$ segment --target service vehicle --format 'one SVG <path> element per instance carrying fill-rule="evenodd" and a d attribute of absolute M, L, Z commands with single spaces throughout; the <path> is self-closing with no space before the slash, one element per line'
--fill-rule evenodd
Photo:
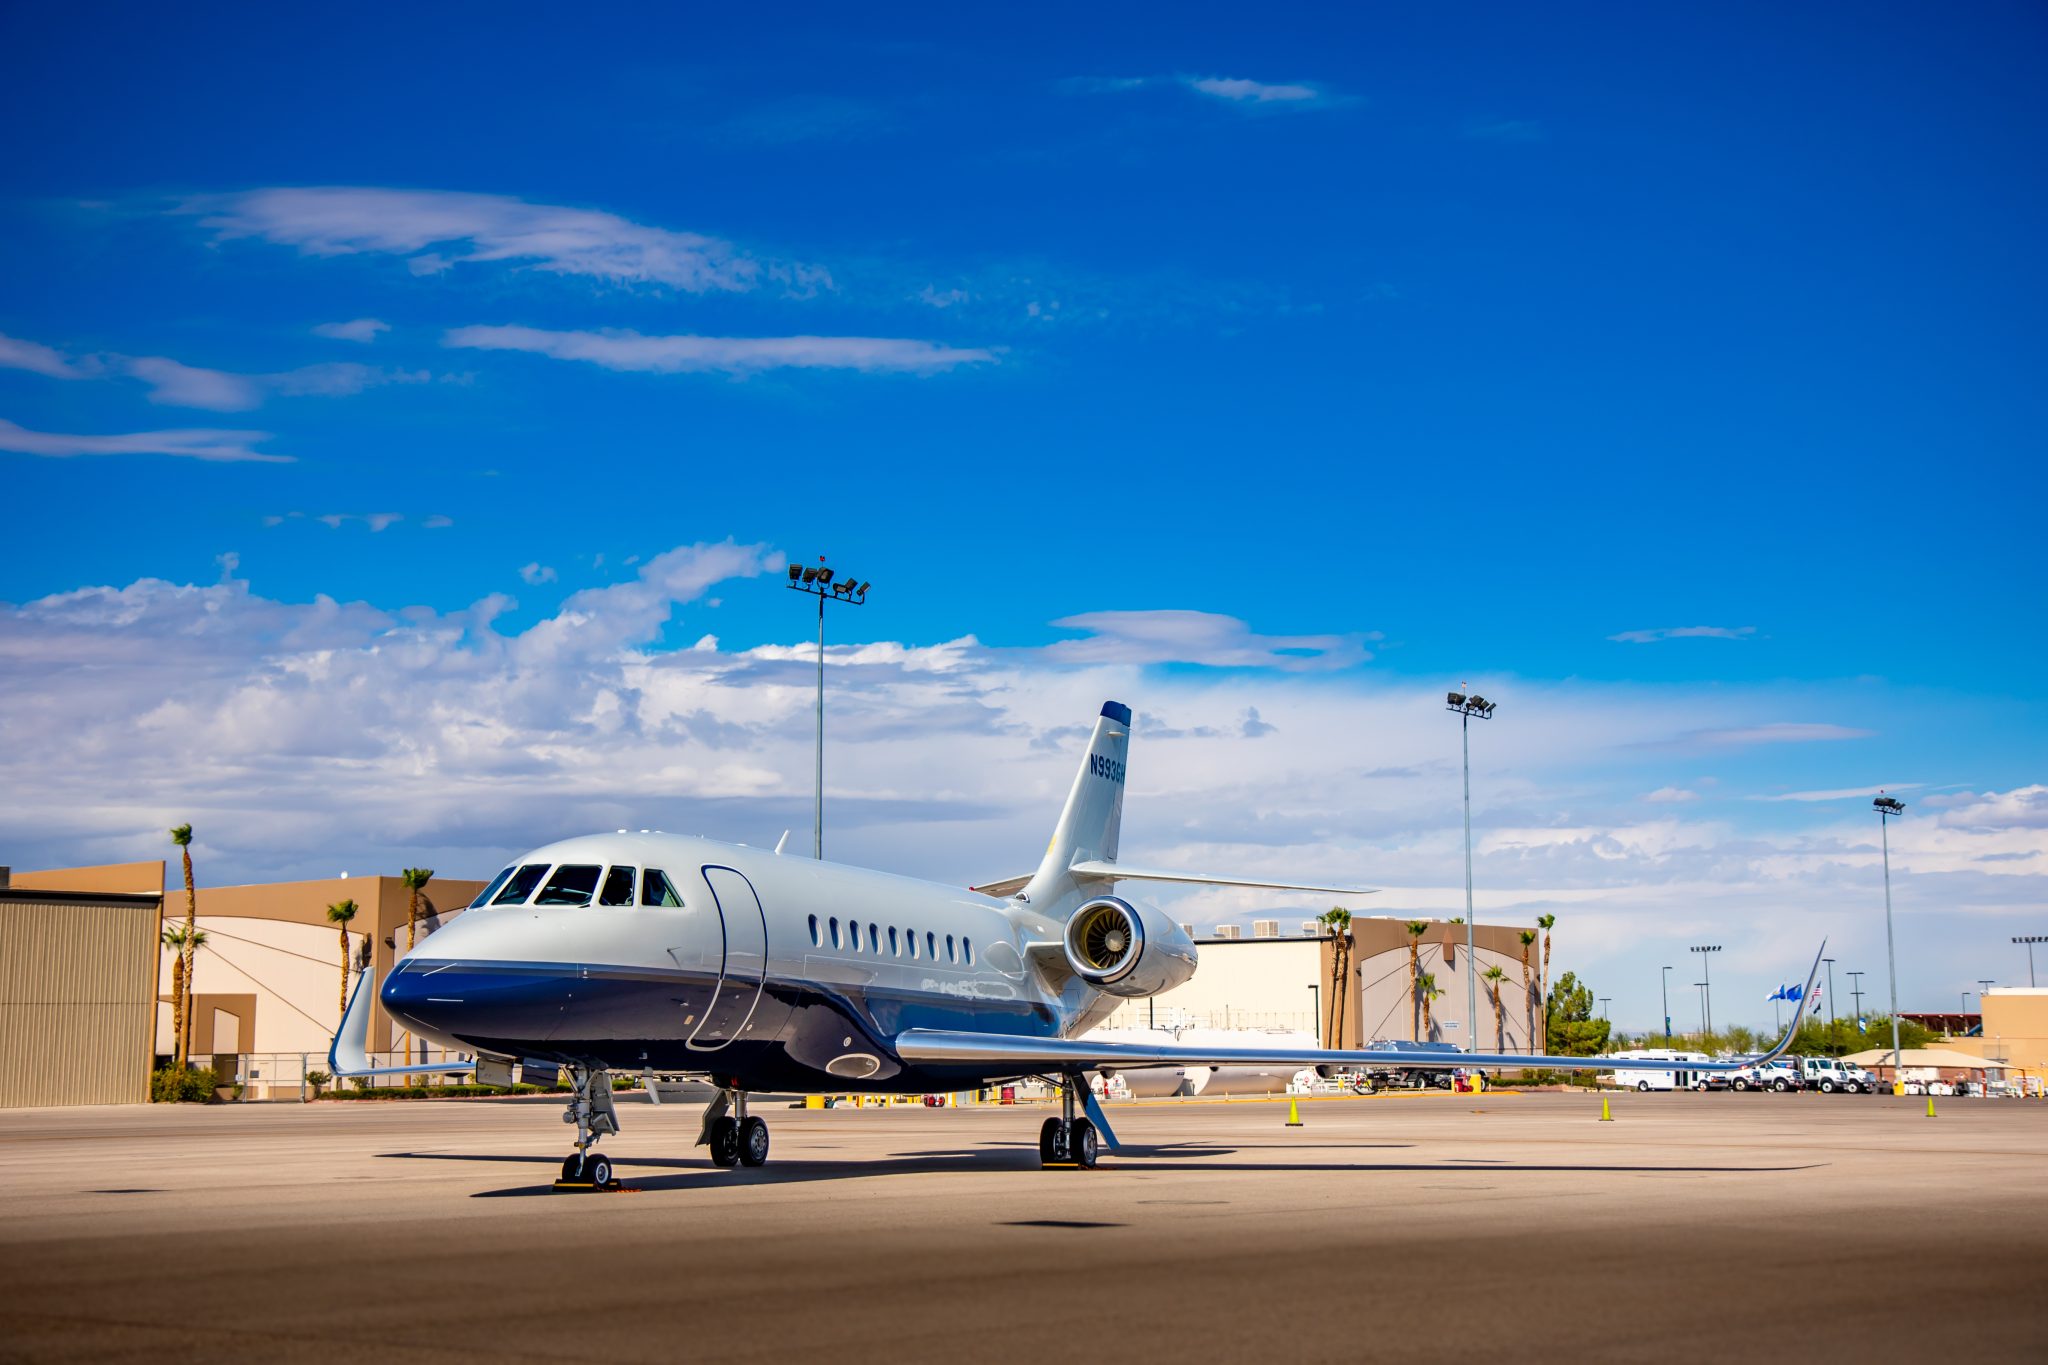
<path fill-rule="evenodd" d="M 1804 1089 L 1807 1083 L 1799 1070 L 1782 1060 L 1745 1067 L 1735 1072 L 1730 1079 L 1731 1088 L 1739 1091 L 1768 1090 L 1783 1092 Z"/>
<path fill-rule="evenodd" d="M 1616 1072 L 1601 1073 L 1596 1079 L 1604 1084 L 1627 1086 L 1643 1092 L 1693 1088 L 1710 1073 L 1697 1070 L 1693 1064 L 1713 1065 L 1712 1059 L 1703 1053 L 1656 1049 L 1633 1049 L 1610 1054 L 1614 1059 L 1630 1061 L 1631 1065 L 1625 1080 Z M 1669 1061 L 1671 1069 L 1654 1068 L 1656 1061 Z"/>

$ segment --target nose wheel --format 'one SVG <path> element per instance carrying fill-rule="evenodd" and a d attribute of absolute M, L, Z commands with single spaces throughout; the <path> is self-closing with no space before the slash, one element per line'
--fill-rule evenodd
<path fill-rule="evenodd" d="M 597 1141 L 605 1134 L 618 1132 L 617 1114 L 612 1100 L 610 1073 L 600 1068 L 573 1066 L 568 1069 L 573 1093 L 563 1119 L 577 1128 L 576 1149 L 564 1161 L 555 1189 L 574 1191 L 605 1191 L 619 1188 L 609 1158 L 593 1150 Z"/>

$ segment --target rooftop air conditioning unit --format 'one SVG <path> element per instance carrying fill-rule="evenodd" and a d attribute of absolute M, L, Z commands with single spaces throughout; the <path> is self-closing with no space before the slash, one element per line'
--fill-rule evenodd
<path fill-rule="evenodd" d="M 1325 926 L 1318 920 L 1301 921 L 1301 931 L 1304 937 L 1318 937 L 1322 936 Z"/>
<path fill-rule="evenodd" d="M 1223 924 L 1216 927 L 1216 937 L 1220 939 L 1235 940 L 1242 938 L 1241 926 L 1233 924 Z"/>
<path fill-rule="evenodd" d="M 1276 938 L 1280 937 L 1278 920 L 1254 920 L 1253 930 L 1255 938 Z"/>

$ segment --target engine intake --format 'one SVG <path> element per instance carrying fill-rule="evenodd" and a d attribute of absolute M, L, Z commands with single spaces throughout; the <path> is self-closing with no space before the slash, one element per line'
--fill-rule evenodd
<path fill-rule="evenodd" d="M 1194 947 L 1180 927 L 1151 907 L 1139 907 L 1112 895 L 1085 902 L 1069 919 L 1064 936 L 1065 956 L 1072 971 L 1093 987 L 1109 994 L 1127 997 L 1149 996 L 1179 985 L 1193 975 L 1196 959 Z"/>

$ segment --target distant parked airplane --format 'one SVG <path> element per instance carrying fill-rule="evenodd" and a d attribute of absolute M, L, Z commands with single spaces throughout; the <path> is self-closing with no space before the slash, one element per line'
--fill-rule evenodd
<path fill-rule="evenodd" d="M 375 1068 L 367 1060 L 368 998 L 359 982 L 329 1056 L 337 1077 L 461 1070 L 508 1082 L 515 1060 L 559 1064 L 569 1075 L 576 1150 L 563 1163 L 564 1183 L 610 1184 L 611 1164 L 594 1146 L 617 1127 L 610 1073 L 704 1077 L 717 1087 L 697 1138 L 718 1166 L 762 1165 L 770 1150 L 766 1121 L 746 1111 L 748 1092 L 950 1092 L 1033 1075 L 1062 1080 L 1063 1114 L 1044 1120 L 1038 1145 L 1044 1166 L 1090 1167 L 1117 1139 L 1085 1081 L 1087 1074 L 1174 1067 L 1319 1068 L 1442 1066 L 1625 1070 L 1636 1064 L 1612 1058 L 1319 1049 L 1315 1047 L 1100 1041 L 1082 1037 L 1125 999 L 1162 993 L 1196 971 L 1197 949 L 1179 925 L 1155 908 L 1112 893 L 1125 881 L 1241 886 L 1351 896 L 1366 890 L 1132 867 L 1116 861 L 1131 727 L 1130 708 L 1105 702 L 1064 809 L 1036 872 L 969 890 L 695 837 L 628 831 L 571 838 L 533 851 L 499 873 L 469 907 L 396 965 L 378 995 L 392 1019 L 421 1037 L 477 1055 L 473 1063 Z M 1723 1072 L 1781 1055 L 1797 1029 L 1804 1003 L 1776 1047 L 1761 1057 L 1692 1068 Z"/>

